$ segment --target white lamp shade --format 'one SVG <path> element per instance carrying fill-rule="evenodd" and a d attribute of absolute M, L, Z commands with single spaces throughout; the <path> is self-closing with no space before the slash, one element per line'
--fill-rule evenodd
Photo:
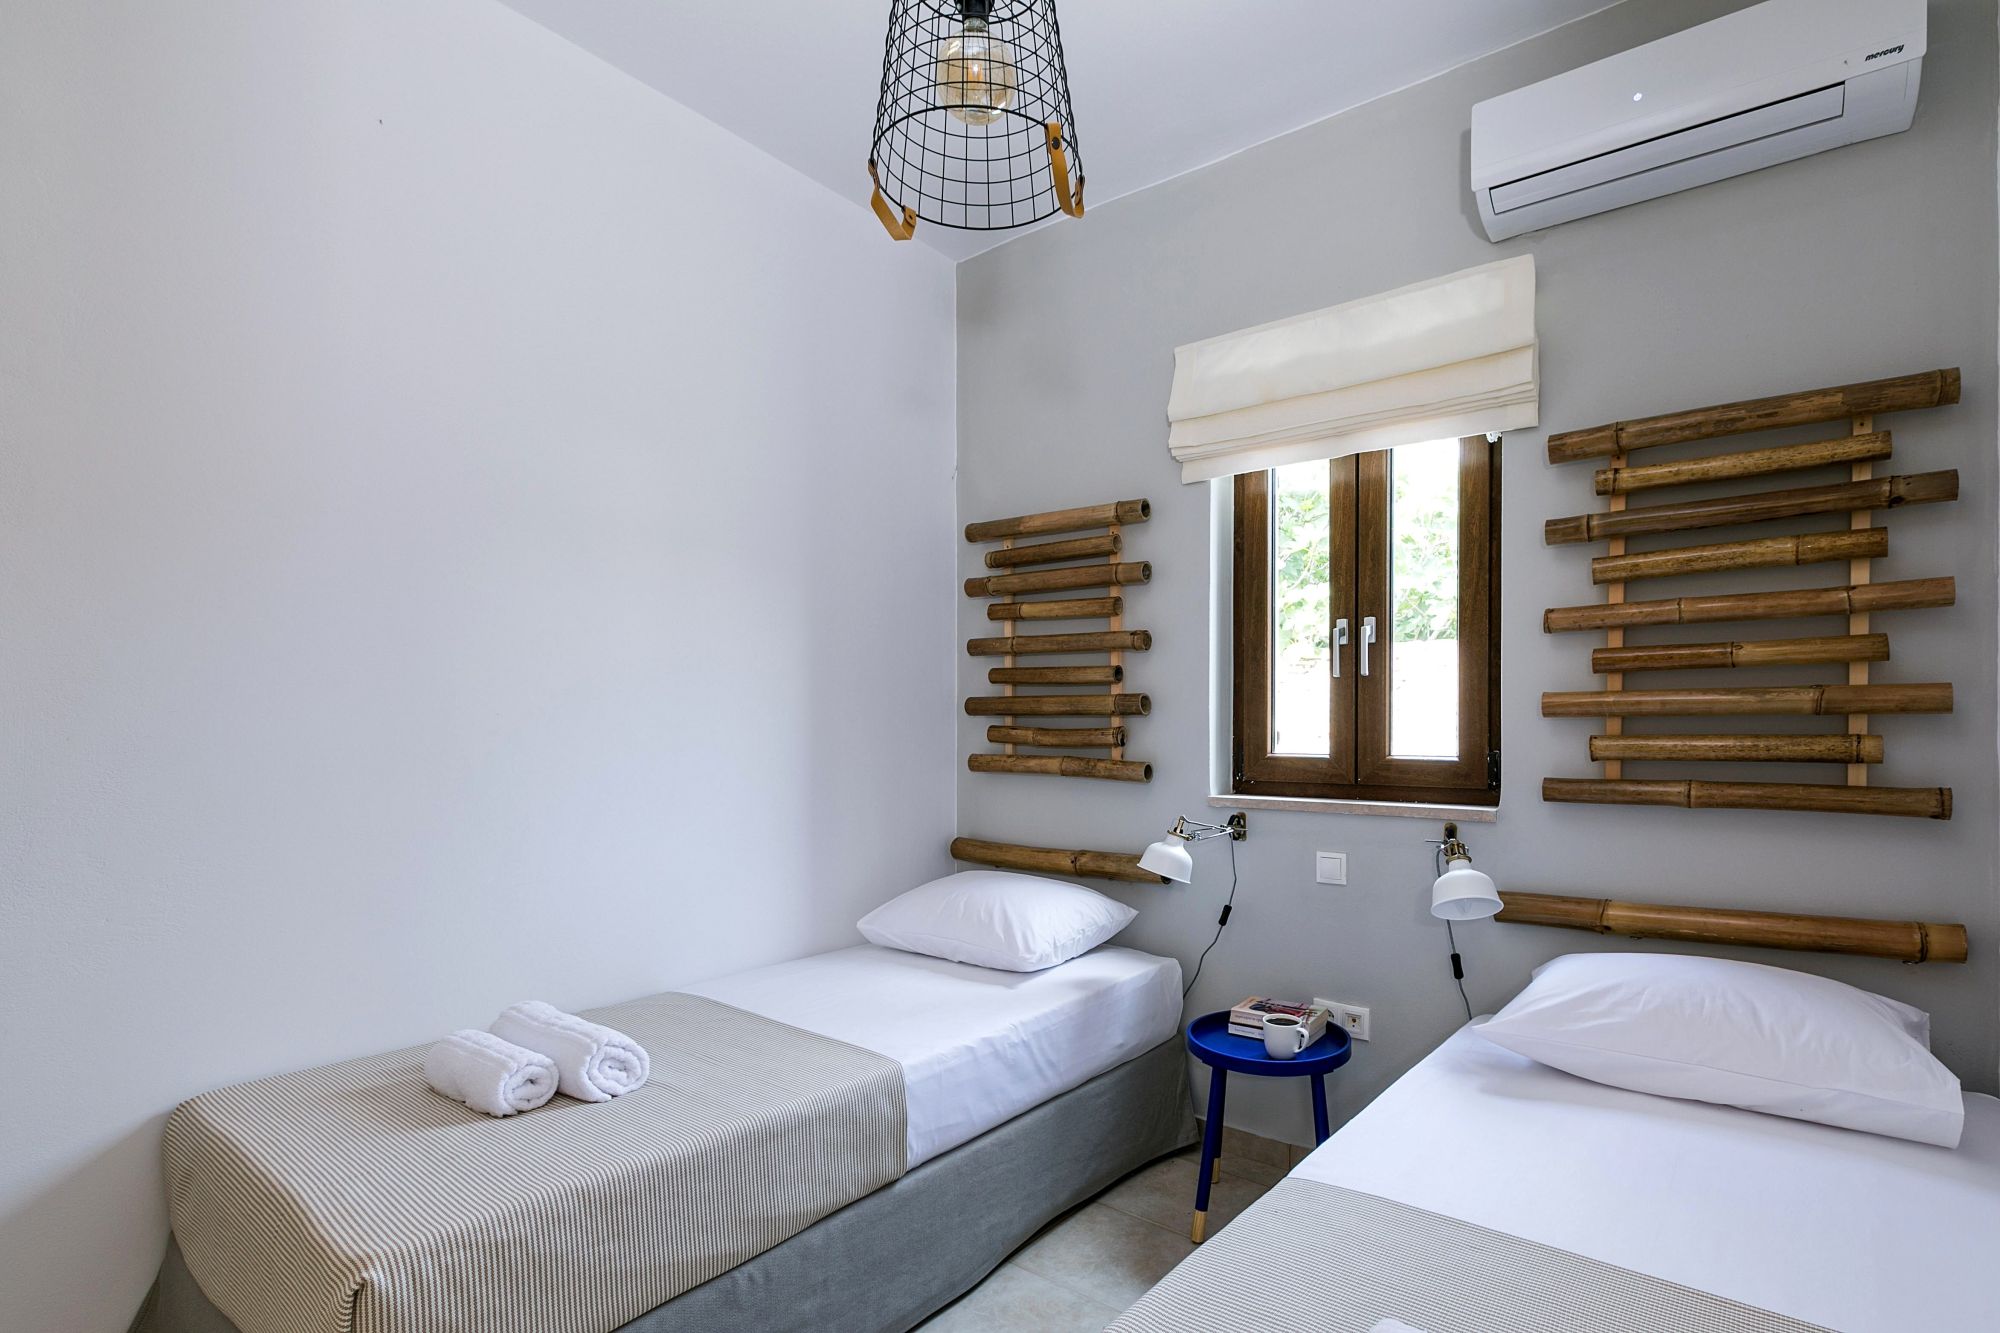
<path fill-rule="evenodd" d="M 1173 881 L 1185 883 L 1191 881 L 1193 872 L 1193 859 L 1182 840 L 1172 837 L 1151 843 L 1139 859 L 1139 868 Z"/>
<path fill-rule="evenodd" d="M 1491 878 L 1474 868 L 1469 861 L 1455 859 L 1448 864 L 1446 872 L 1435 880 L 1431 912 L 1437 918 L 1456 921 L 1491 918 L 1502 909 L 1503 903 Z"/>

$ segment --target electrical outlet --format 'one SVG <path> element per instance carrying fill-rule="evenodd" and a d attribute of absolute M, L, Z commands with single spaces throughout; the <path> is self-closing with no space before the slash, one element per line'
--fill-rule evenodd
<path fill-rule="evenodd" d="M 1332 885 L 1345 885 L 1347 881 L 1347 858 L 1344 852 L 1318 851 L 1316 855 L 1316 883 Z"/>
<path fill-rule="evenodd" d="M 1366 1041 L 1370 1040 L 1371 1020 L 1370 1008 L 1315 996 L 1314 1005 L 1328 1010 L 1332 1016 L 1331 1021 L 1344 1027 L 1353 1040 Z"/>

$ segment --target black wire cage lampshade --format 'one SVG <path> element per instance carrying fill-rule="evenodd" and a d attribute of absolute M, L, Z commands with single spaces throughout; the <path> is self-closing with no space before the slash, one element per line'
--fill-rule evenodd
<path fill-rule="evenodd" d="M 875 187 L 871 205 L 894 239 L 910 239 L 918 220 L 977 232 L 1024 226 L 1057 213 L 1082 216 L 1084 182 L 1054 0 L 893 0 L 868 170 Z"/>

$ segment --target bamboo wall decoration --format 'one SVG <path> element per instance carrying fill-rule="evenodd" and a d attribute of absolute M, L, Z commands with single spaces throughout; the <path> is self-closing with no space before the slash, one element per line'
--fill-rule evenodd
<path fill-rule="evenodd" d="M 974 578 L 965 581 L 965 592 L 968 597 L 1000 596 L 1043 591 L 1074 591 L 1146 583 L 1151 577 L 1150 562 L 1106 563 Z"/>
<path fill-rule="evenodd" d="M 1886 761 L 1887 746 L 1869 730 L 1871 716 L 1952 711 L 1949 683 L 1882 684 L 1871 681 L 1872 664 L 1891 660 L 1891 636 L 1873 628 L 1873 612 L 1953 606 L 1956 585 L 1949 575 L 1876 583 L 1871 562 L 1889 553 L 1889 536 L 1875 517 L 1911 505 L 1956 500 L 1959 475 L 1950 469 L 1877 477 L 1873 467 L 1895 451 L 1891 431 L 1876 429 L 1875 415 L 1957 403 L 1961 376 L 1956 368 L 1697 409 L 1556 434 L 1547 441 L 1550 463 L 1603 459 L 1591 480 L 1603 510 L 1548 520 L 1544 536 L 1548 546 L 1606 542 L 1605 553 L 1590 558 L 1590 580 L 1604 592 L 1600 603 L 1548 608 L 1545 633 L 1603 631 L 1606 640 L 1589 655 L 1599 689 L 1545 692 L 1543 716 L 1601 718 L 1601 733 L 1588 738 L 1588 755 L 1602 769 L 1598 779 L 1546 778 L 1543 800 L 1574 803 L 1810 811 L 1950 819 L 1952 801 L 1949 787 L 1869 787 L 1870 768 Z M 1819 588 L 1627 600 L 1627 582 L 1845 561 L 1846 584 Z M 1773 762 L 1841 764 L 1844 783 L 1781 783 L 1625 776 L 1625 763 Z M 1627 631 L 1646 627 L 1840 616 L 1844 632 L 1702 642 L 1627 644 Z M 1841 717 L 1841 733 L 1753 734 L 1626 733 L 1626 719 L 1783 715 Z M 1735 673 L 1820 664 L 1839 671 L 1838 683 L 1629 689 L 1627 673 L 1719 668 Z M 1845 421 L 1845 435 L 1633 464 L 1632 452 L 1765 430 Z M 1842 527 L 1630 552 L 1627 538 L 1806 519 L 1842 515 Z M 1627 498 L 1673 487 L 1726 483 L 1844 466 L 1845 481 L 1633 505 Z"/>
<path fill-rule="evenodd" d="M 1653 938 L 1878 957 L 1913 963 L 1966 961 L 1969 952 L 1967 932 L 1962 924 L 1881 920 L 1666 905 L 1509 891 L 1496 921 L 1585 930 L 1634 938 Z"/>
<path fill-rule="evenodd" d="M 1592 671 L 1602 673 L 1646 670 L 1747 667 L 1752 666 L 1888 660 L 1890 653 L 1888 635 L 1872 633 L 1765 641 L 1671 644 L 1594 650 L 1591 657 Z"/>
<path fill-rule="evenodd" d="M 1859 532 L 1809 534 L 1665 549 L 1625 555 L 1597 557 L 1591 561 L 1592 583 L 1602 584 L 1688 574 L 1877 558 L 1888 555 L 1887 529 L 1870 528 Z"/>
<path fill-rule="evenodd" d="M 1892 412 L 1957 404 L 1960 396 L 1960 372 L 1956 367 L 1889 379 L 1780 395 L 1555 434 L 1548 441 L 1549 462 L 1563 463 L 1664 445 L 1697 441 L 1767 429 L 1865 417 Z"/>
<path fill-rule="evenodd" d="M 1150 502 L 1137 499 L 968 524 L 964 532 L 969 543 L 1000 543 L 982 556 L 985 568 L 1003 572 L 966 579 L 966 596 L 992 599 L 985 612 L 1000 632 L 966 641 L 969 656 L 1002 659 L 985 677 L 1002 692 L 966 698 L 963 707 L 967 715 L 999 719 L 984 734 L 1001 752 L 968 754 L 970 772 L 1150 782 L 1152 765 L 1125 757 L 1125 725 L 1069 726 L 1020 725 L 1020 719 L 1142 717 L 1151 711 L 1147 694 L 1126 691 L 1126 654 L 1151 650 L 1151 632 L 1126 628 L 1124 588 L 1143 585 L 1151 578 L 1151 563 L 1125 559 L 1125 527 L 1149 520 Z M 1098 622 L 1103 628 L 1064 627 L 1053 633 L 1022 632 L 1030 622 Z M 1109 589 L 1110 596 L 1023 598 L 1024 594 L 1076 592 Z M 1020 665 L 1020 658 L 1097 658 L 1051 665 Z M 1020 749 L 1103 751 L 1095 754 L 1021 754 Z M 1017 544 L 1017 538 L 1058 535 L 1060 539 Z M 1074 693 L 1078 686 L 1103 686 L 1102 693 Z M 1042 693 L 1039 687 L 1066 687 Z"/>
<path fill-rule="evenodd" d="M 1897 508 L 1904 505 L 1956 500 L 1958 479 L 1955 469 L 1927 473 L 1693 501 L 1553 519 L 1544 524 L 1546 545 L 1581 543 L 1612 537 L 1693 530 L 1828 513 Z"/>
<path fill-rule="evenodd" d="M 1139 868 L 1139 854 L 1050 848 L 958 837 L 950 845 L 950 855 L 955 860 L 1038 874 L 1062 874 L 1138 883 L 1165 884 L 1166 879 Z"/>
<path fill-rule="evenodd" d="M 1549 633 L 1645 625 L 1691 624 L 1855 614 L 1867 611 L 1948 607 L 1955 603 L 1955 580 L 1951 576 L 1841 587 L 1670 599 L 1657 601 L 1551 608 L 1544 613 L 1544 630 Z"/>

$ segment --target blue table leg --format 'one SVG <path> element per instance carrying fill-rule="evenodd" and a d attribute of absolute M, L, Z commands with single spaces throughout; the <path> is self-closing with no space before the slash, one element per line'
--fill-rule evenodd
<path fill-rule="evenodd" d="M 1206 1215 L 1209 1204 L 1213 1171 L 1219 1156 L 1222 1131 L 1226 1089 L 1226 1070 L 1212 1067 L 1206 1121 L 1198 1180 L 1197 1195 L 1190 1234 L 1192 1241 L 1198 1244 L 1205 1239 Z"/>
<path fill-rule="evenodd" d="M 1324 1144 L 1330 1136 L 1328 1111 L 1323 1076 L 1316 1074 L 1311 1077 L 1312 1095 L 1316 1144 Z"/>

